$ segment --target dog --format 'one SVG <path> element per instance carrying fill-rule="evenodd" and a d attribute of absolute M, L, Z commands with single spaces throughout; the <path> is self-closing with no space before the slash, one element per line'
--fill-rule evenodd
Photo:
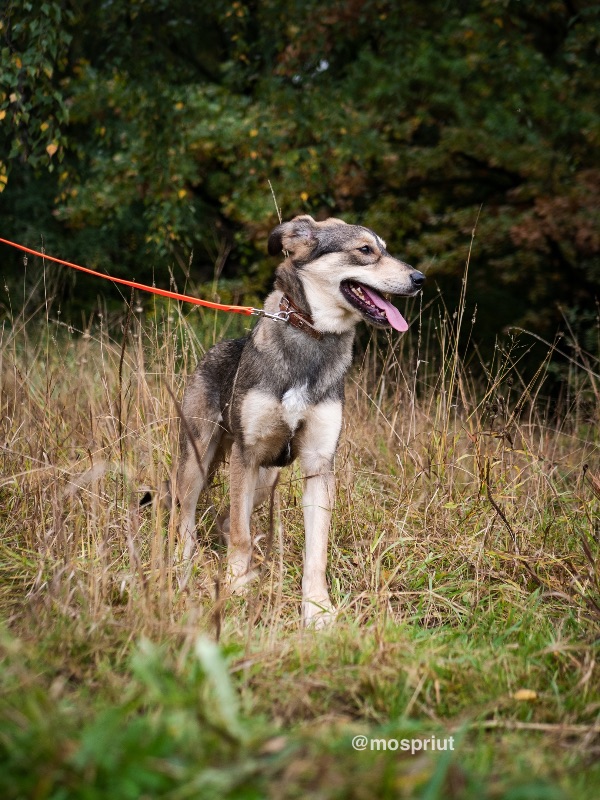
<path fill-rule="evenodd" d="M 305 531 L 304 566 L 302 582 L 302 624 L 320 628 L 332 621 L 336 612 L 329 596 L 326 578 L 328 536 L 335 492 L 333 464 L 342 425 L 345 376 L 351 364 L 356 325 L 363 320 L 375 327 L 406 331 L 409 327 L 400 313 L 382 294 L 415 296 L 426 281 L 424 274 L 390 255 L 383 240 L 371 229 L 332 218 L 319 222 L 304 214 L 277 226 L 268 237 L 268 253 L 273 256 L 285 253 L 285 259 L 276 270 L 275 287 L 264 303 L 264 315 L 247 337 L 218 343 L 207 352 L 186 385 L 181 406 L 180 461 L 177 468 L 176 493 L 180 509 L 179 534 L 183 544 L 184 559 L 192 558 L 196 545 L 196 507 L 200 493 L 206 488 L 219 464 L 229 455 L 230 473 L 230 507 L 220 526 L 228 541 L 226 581 L 232 593 L 238 591 L 258 574 L 252 563 L 250 520 L 253 509 L 270 496 L 281 468 L 299 458 L 304 478 L 303 507 Z"/>

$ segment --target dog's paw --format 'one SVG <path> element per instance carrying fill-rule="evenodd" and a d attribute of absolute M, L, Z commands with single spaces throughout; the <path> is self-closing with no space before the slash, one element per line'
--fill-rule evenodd
<path fill-rule="evenodd" d="M 259 577 L 259 573 L 257 569 L 248 569 L 246 572 L 240 575 L 235 575 L 229 572 L 225 577 L 225 586 L 230 593 L 240 595 L 246 592 L 250 584 Z"/>
<path fill-rule="evenodd" d="M 230 548 L 228 552 L 227 565 L 224 581 L 225 588 L 232 594 L 239 594 L 243 593 L 248 585 L 258 577 L 258 572 L 252 563 L 252 552 Z"/>
<path fill-rule="evenodd" d="M 302 622 L 305 627 L 316 630 L 320 630 L 329 626 L 335 622 L 337 615 L 337 610 L 332 604 L 329 598 L 307 598 L 303 600 L 302 607 Z"/>

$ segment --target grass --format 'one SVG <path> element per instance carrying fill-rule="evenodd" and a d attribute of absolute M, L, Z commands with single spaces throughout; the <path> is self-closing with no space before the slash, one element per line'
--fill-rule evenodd
<path fill-rule="evenodd" d="M 240 333 L 246 323 L 231 315 L 199 314 L 160 304 L 122 316 L 95 315 L 76 332 L 49 306 L 30 316 L 8 316 L 2 331 L 2 476 L 0 480 L 0 582 L 2 677 L 0 700 L 0 792 L 6 798 L 304 798 L 577 798 L 596 798 L 600 790 L 600 702 L 597 660 L 600 607 L 598 554 L 599 390 L 593 362 L 574 356 L 558 409 L 543 401 L 543 382 L 555 363 L 551 346 L 531 381 L 519 369 L 528 338 L 507 341 L 475 379 L 456 344 L 464 318 L 464 299 L 457 315 L 413 308 L 414 331 L 398 341 L 378 333 L 361 349 L 348 383 L 345 425 L 337 460 L 337 500 L 331 539 L 329 581 L 341 614 L 335 627 L 319 633 L 299 628 L 302 547 L 301 478 L 295 466 L 284 473 L 276 494 L 274 550 L 264 565 L 263 579 L 247 598 L 211 599 L 223 548 L 212 531 L 212 510 L 200 508 L 201 553 L 190 576 L 177 563 L 175 525 L 155 506 L 139 511 L 140 494 L 170 476 L 177 448 L 177 423 L 170 391 L 180 397 L 184 377 L 211 342 Z M 354 735 L 399 740 L 454 736 L 454 751 L 353 750 Z M 217 511 L 226 503 L 227 475 L 220 475 L 211 498 Z M 255 535 L 268 530 L 269 508 L 256 512 Z M 266 556 L 264 536 L 256 545 Z"/>

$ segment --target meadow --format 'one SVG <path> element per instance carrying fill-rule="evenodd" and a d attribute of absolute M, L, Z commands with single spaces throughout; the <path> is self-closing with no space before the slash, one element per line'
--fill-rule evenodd
<path fill-rule="evenodd" d="M 140 498 L 170 477 L 177 454 L 178 424 L 174 397 L 180 397 L 185 377 L 212 342 L 244 333 L 248 320 L 147 300 L 117 313 L 102 309 L 72 328 L 49 300 L 7 317 L 1 331 L 0 606 L 1 610 L 0 793 L 4 798 L 358 798 L 593 800 L 600 795 L 600 700 L 597 658 L 600 627 L 600 433 L 599 364 L 564 339 L 540 350 L 539 368 L 526 378 L 522 366 L 534 340 L 527 333 L 499 338 L 493 358 L 477 364 L 464 347 L 472 325 L 464 295 L 456 312 L 438 300 L 410 309 L 411 330 L 403 338 L 376 332 L 359 344 L 347 391 L 344 429 L 336 462 L 337 487 L 328 576 L 340 617 L 333 627 L 319 632 L 300 628 L 300 582 L 303 540 L 300 473 L 295 465 L 283 473 L 272 505 L 258 510 L 253 527 L 263 575 L 246 597 L 226 597 L 217 578 L 225 549 L 214 530 L 214 516 L 227 504 L 227 472 L 218 474 L 209 503 L 199 508 L 199 554 L 192 571 L 178 563 L 175 521 L 156 503 L 140 509 Z M 436 752 L 352 748 L 352 738 L 393 740 L 453 737 L 454 749 Z M 560 363 L 563 392 L 550 402 L 545 386 Z"/>

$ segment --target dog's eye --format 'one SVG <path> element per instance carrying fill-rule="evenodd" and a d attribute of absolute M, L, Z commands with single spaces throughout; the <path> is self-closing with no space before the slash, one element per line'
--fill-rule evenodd
<path fill-rule="evenodd" d="M 365 245 L 358 248 L 359 251 L 364 254 L 368 254 L 372 253 L 372 249 L 369 245 Z"/>

